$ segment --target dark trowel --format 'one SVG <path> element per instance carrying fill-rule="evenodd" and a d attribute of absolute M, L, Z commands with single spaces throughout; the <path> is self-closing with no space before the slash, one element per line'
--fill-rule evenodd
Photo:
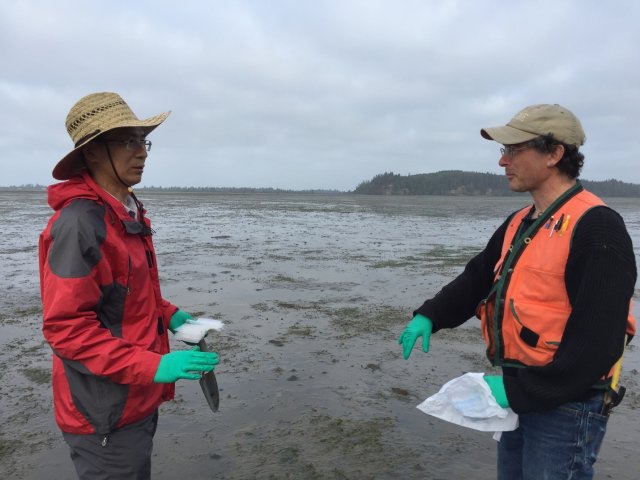
<path fill-rule="evenodd" d="M 199 381 L 202 390 L 209 406 L 213 412 L 218 411 L 219 405 L 219 391 L 217 381 L 213 370 L 209 372 L 203 372 Z M 201 352 L 208 352 L 209 350 L 204 338 L 198 342 Z"/>

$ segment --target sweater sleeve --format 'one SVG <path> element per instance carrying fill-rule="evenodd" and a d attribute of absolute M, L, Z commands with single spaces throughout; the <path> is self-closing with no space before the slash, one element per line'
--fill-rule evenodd
<path fill-rule="evenodd" d="M 462 324 L 474 315 L 479 302 L 485 298 L 493 283 L 495 266 L 499 259 L 505 232 L 511 218 L 511 215 L 494 233 L 483 250 L 469 261 L 461 274 L 443 288 L 432 298 L 424 302 L 414 313 L 423 315 L 432 320 L 434 333 L 443 328 L 453 328 Z"/>
<path fill-rule="evenodd" d="M 626 324 L 637 275 L 635 259 L 631 240 L 622 219 L 619 214 L 607 207 L 595 207 L 587 212 L 576 226 L 565 271 L 565 284 L 572 309 L 559 347 L 551 363 L 542 367 L 529 367 L 510 372 L 505 369 L 505 387 L 509 402 L 513 410 L 518 413 L 548 410 L 567 402 L 583 397 L 598 380 L 607 373 L 622 353 Z"/>

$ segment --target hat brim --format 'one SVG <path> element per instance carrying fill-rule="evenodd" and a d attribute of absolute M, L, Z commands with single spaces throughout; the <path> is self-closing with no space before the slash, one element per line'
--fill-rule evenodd
<path fill-rule="evenodd" d="M 97 137 L 109 131 L 119 128 L 141 127 L 145 130 L 145 134 L 148 134 L 165 121 L 171 112 L 170 111 L 142 120 L 136 120 L 130 119 L 114 124 L 103 130 L 96 131 L 95 133 L 84 139 L 70 152 L 66 155 L 57 163 L 52 172 L 52 176 L 58 180 L 66 180 L 81 173 L 85 166 L 82 160 L 82 148 Z"/>
<path fill-rule="evenodd" d="M 517 144 L 529 141 L 539 136 L 540 134 L 528 132 L 506 125 L 506 126 L 483 128 L 480 132 L 482 137 L 486 139 L 495 141 L 504 145 L 508 145 Z"/>

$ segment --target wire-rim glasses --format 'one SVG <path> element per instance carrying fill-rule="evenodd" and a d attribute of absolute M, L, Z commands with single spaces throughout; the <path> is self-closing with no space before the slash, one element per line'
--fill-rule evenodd
<path fill-rule="evenodd" d="M 136 151 L 140 149 L 140 148 L 144 148 L 147 152 L 151 150 L 152 142 L 146 139 L 130 138 L 126 140 L 112 139 L 104 139 L 103 142 L 106 143 L 117 143 L 125 146 L 126 150 L 131 151 Z"/>
<path fill-rule="evenodd" d="M 512 158 L 519 152 L 533 147 L 528 143 L 524 145 L 519 147 L 515 147 L 508 145 L 507 145 L 502 148 L 500 148 L 500 152 L 502 156 L 506 156 L 510 158 Z"/>

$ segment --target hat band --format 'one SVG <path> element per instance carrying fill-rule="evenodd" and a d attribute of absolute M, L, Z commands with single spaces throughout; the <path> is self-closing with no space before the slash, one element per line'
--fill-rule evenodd
<path fill-rule="evenodd" d="M 101 129 L 97 129 L 92 132 L 84 136 L 77 141 L 74 146 L 76 148 L 90 138 L 95 136 L 100 133 L 101 133 Z"/>

